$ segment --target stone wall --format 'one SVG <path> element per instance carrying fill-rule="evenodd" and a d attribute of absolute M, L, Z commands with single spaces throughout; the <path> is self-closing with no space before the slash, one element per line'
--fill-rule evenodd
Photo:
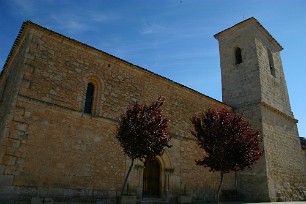
<path fill-rule="evenodd" d="M 296 123 L 295 121 L 285 117 L 277 112 L 274 112 L 269 106 L 265 106 L 262 110 L 263 114 L 263 132 L 265 140 L 265 145 L 269 148 L 266 148 L 267 165 L 267 169 L 269 180 L 269 188 L 271 199 L 274 201 L 283 201 L 302 200 L 306 199 L 306 191 L 304 169 L 304 162 L 301 153 L 301 145 L 298 137 Z"/>
<path fill-rule="evenodd" d="M 258 55 L 258 65 L 260 72 L 261 101 L 271 106 L 280 111 L 293 118 L 294 117 L 291 109 L 288 92 L 281 59 L 279 51 L 275 51 L 275 48 L 261 35 L 257 31 L 256 40 L 255 38 L 257 57 Z M 268 50 L 273 50 L 272 56 L 273 56 L 275 75 L 271 74 L 268 56 Z"/>
<path fill-rule="evenodd" d="M 282 48 L 276 41 L 254 18 L 250 18 L 214 36 L 219 40 L 220 55 L 222 75 L 223 101 L 233 106 L 239 112 L 244 112 L 246 117 L 250 120 L 254 127 L 260 129 L 263 137 L 263 145 L 265 153 L 260 160 L 258 164 L 253 167 L 251 171 L 245 171 L 240 174 L 238 183 L 248 199 L 256 201 L 272 201 L 301 200 L 306 199 L 305 184 L 305 174 L 303 168 L 303 159 L 301 155 L 301 146 L 298 135 L 296 123 L 290 106 L 288 92 L 284 75 L 280 54 Z M 236 65 L 234 52 L 236 47 L 241 48 L 242 63 Z M 270 67 L 271 60 L 274 66 Z M 269 57 L 269 52 L 271 52 L 271 57 Z"/>
<path fill-rule="evenodd" d="M 257 67 L 258 63 L 256 52 L 256 47 L 254 37 L 255 28 L 251 25 L 242 28 L 229 35 L 224 38 L 220 38 L 219 40 L 220 62 L 222 78 L 222 98 L 223 102 L 231 105 L 236 108 L 240 108 L 248 104 L 256 103 L 260 101 L 261 88 L 259 85 L 259 75 L 260 73 Z M 238 64 L 235 63 L 235 50 L 238 46 L 241 49 L 242 63 Z"/>
<path fill-rule="evenodd" d="M 300 140 L 302 148 L 302 153 L 304 160 L 304 166 L 305 176 L 306 174 L 306 139 L 304 137 L 300 137 Z"/>
<path fill-rule="evenodd" d="M 13 151 L 20 147 L 21 142 L 19 138 L 15 138 L 12 136 L 10 134 L 8 122 L 15 120 L 14 115 L 14 106 L 16 106 L 17 94 L 19 90 L 23 85 L 21 82 L 22 80 L 22 72 L 21 70 L 23 66 L 25 57 L 26 57 L 28 52 L 27 48 L 29 40 L 27 37 L 23 37 L 20 43 L 18 48 L 18 52 L 14 53 L 10 53 L 13 60 L 5 64 L 11 67 L 10 69 L 6 69 L 2 71 L 0 79 L 0 162 L 0 184 L 5 185 L 10 185 L 13 181 L 13 176 L 11 172 L 11 166 L 16 164 L 16 158 L 14 154 L 12 154 Z M 15 131 L 22 137 L 24 134 L 24 129 L 27 126 L 21 122 L 16 121 L 15 127 Z"/>
<path fill-rule="evenodd" d="M 261 95 L 260 78 L 259 80 L 260 72 L 258 68 L 258 63 L 256 51 L 256 46 L 254 38 L 254 33 L 256 32 L 256 28 L 252 25 L 246 25 L 246 26 L 238 29 L 224 37 L 219 38 L 220 59 L 222 78 L 222 95 L 223 101 L 235 107 L 237 112 L 244 113 L 245 117 L 249 119 L 253 127 L 262 130 L 262 126 L 261 119 L 262 117 L 260 105 Z M 252 169 L 246 169 L 238 175 L 238 185 L 240 190 L 245 196 L 246 200 L 253 201 L 269 201 L 267 177 L 266 164 L 266 157 L 264 153 L 257 165 L 253 166 Z M 241 49 L 242 59 L 242 63 L 238 64 L 235 63 L 235 48 L 238 47 Z"/>
<path fill-rule="evenodd" d="M 267 166 L 266 166 L 268 174 L 269 192 L 271 200 L 276 201 L 301 200 L 306 199 L 306 194 L 304 195 L 306 181 L 303 169 L 304 164 L 301 154 L 301 146 L 298 135 L 297 124 L 296 126 L 297 120 L 294 119 L 289 100 L 288 92 L 280 55 L 280 51 L 276 48 L 263 36 L 261 32 L 256 32 L 255 35 L 256 48 L 258 57 L 258 65 L 260 72 L 262 125 L 263 123 L 262 131 L 264 138 Z M 271 74 L 268 54 L 269 50 L 272 52 L 274 74 Z"/>
<path fill-rule="evenodd" d="M 39 202 L 46 198 L 55 201 L 66 201 L 95 199 L 107 202 L 114 202 L 123 182 L 124 177 L 129 165 L 129 159 L 125 157 L 115 137 L 117 121 L 121 113 L 125 111 L 127 106 L 137 101 L 141 103 L 150 103 L 162 95 L 166 97 L 166 102 L 163 108 L 164 112 L 170 119 L 170 131 L 173 147 L 167 151 L 159 160 L 161 164 L 161 186 L 163 197 L 175 201 L 176 197 L 185 191 L 196 200 L 203 200 L 210 201 L 215 199 L 215 193 L 220 176 L 194 164 L 196 159 L 200 159 L 204 154 L 190 134 L 191 128 L 190 118 L 194 113 L 205 110 L 209 107 L 230 107 L 195 91 L 110 55 L 35 25 L 28 23 L 24 29 L 21 39 L 29 39 L 25 48 L 28 54 L 10 59 L 11 63 L 5 68 L 6 72 L 10 70 L 16 70 L 16 74 L 22 76 L 15 84 L 23 84 L 16 87 L 18 94 L 10 114 L 1 111 L 1 115 L 11 115 L 6 117 L 5 130 L 2 134 L 0 167 L 2 175 L 0 194 L 1 199 L 22 200 L 29 201 L 35 199 Z M 142 185 L 142 174 L 143 162 L 137 161 L 130 178 L 129 183 L 131 190 L 141 197 Z M 83 113 L 87 85 L 90 81 L 95 85 L 94 108 L 92 115 Z M 224 189 L 234 189 L 234 175 L 226 175 Z M 27 40 L 20 41 L 17 47 L 23 45 Z M 16 47 L 15 52 L 19 54 Z"/>

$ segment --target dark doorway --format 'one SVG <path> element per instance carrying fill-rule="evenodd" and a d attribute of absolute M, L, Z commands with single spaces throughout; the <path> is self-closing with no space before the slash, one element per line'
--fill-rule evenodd
<path fill-rule="evenodd" d="M 157 159 L 146 160 L 144 166 L 145 166 L 144 170 L 143 179 L 143 196 L 146 198 L 159 198 L 160 196 L 160 167 L 159 163 Z"/>

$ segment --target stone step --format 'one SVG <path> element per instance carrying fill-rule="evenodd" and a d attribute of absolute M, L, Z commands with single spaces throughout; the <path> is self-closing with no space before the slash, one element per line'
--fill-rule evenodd
<path fill-rule="evenodd" d="M 139 203 L 144 204 L 168 204 L 168 201 L 163 200 L 159 198 L 152 198 L 148 199 L 144 199 Z"/>

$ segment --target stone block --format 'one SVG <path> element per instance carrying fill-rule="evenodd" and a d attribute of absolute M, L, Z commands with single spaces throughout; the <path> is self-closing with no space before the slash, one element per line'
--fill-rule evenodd
<path fill-rule="evenodd" d="M 192 202 L 192 197 L 190 196 L 178 196 L 178 203 L 187 204 Z"/>
<path fill-rule="evenodd" d="M 2 186 L 2 182 L 0 185 L 1 186 L 0 189 L 0 198 L 1 196 L 5 197 L 9 197 L 15 194 L 16 193 L 15 188 L 14 186 Z"/>
<path fill-rule="evenodd" d="M 62 188 L 49 188 L 48 192 L 48 196 L 51 197 L 57 197 L 65 195 L 64 194 L 64 189 Z"/>
<path fill-rule="evenodd" d="M 3 158 L 3 163 L 6 165 L 15 165 L 16 161 L 17 158 L 14 156 L 8 155 L 4 155 Z"/>
<path fill-rule="evenodd" d="M 73 195 L 73 190 L 71 189 L 64 189 L 64 197 L 68 198 L 66 197 L 72 197 Z"/>
<path fill-rule="evenodd" d="M 31 112 L 29 111 L 25 111 L 24 114 L 25 117 L 30 117 L 31 116 Z"/>
<path fill-rule="evenodd" d="M 27 201 L 17 201 L 13 204 L 29 204 L 29 202 Z"/>
<path fill-rule="evenodd" d="M 0 165 L 0 175 L 4 173 L 5 166 L 4 165 Z"/>
<path fill-rule="evenodd" d="M 81 196 L 87 197 L 88 196 L 92 196 L 92 191 L 94 190 L 90 189 L 82 189 L 81 192 Z"/>
<path fill-rule="evenodd" d="M 17 204 L 17 201 L 16 203 L 13 199 L 6 197 L 2 197 L 0 194 L 0 203 L 3 204 L 1 203 L 6 204 Z"/>
<path fill-rule="evenodd" d="M 17 148 L 21 147 L 20 146 L 20 140 L 13 140 L 12 145 L 12 147 Z"/>
<path fill-rule="evenodd" d="M 31 204 L 43 204 L 44 203 L 42 198 L 34 197 L 31 199 Z"/>
<path fill-rule="evenodd" d="M 123 195 L 122 200 L 121 202 L 125 204 L 136 204 L 137 203 L 137 199 L 136 196 L 124 196 Z"/>
<path fill-rule="evenodd" d="M 107 191 L 99 190 L 93 190 L 92 195 L 93 196 L 99 198 L 107 198 L 108 196 L 108 192 Z"/>
<path fill-rule="evenodd" d="M 13 184 L 13 182 L 14 176 L 12 175 L 0 175 L 0 185 L 3 186 L 9 186 Z"/>
<path fill-rule="evenodd" d="M 48 189 L 49 191 L 48 187 L 38 187 L 38 196 L 41 197 L 46 197 L 48 194 Z"/>
<path fill-rule="evenodd" d="M 37 187 L 29 186 L 21 186 L 17 188 L 17 194 L 21 195 L 22 196 L 28 196 L 37 197 Z"/>
<path fill-rule="evenodd" d="M 17 126 L 17 130 L 22 131 L 26 131 L 28 127 L 28 124 L 24 123 L 18 123 Z"/>
<path fill-rule="evenodd" d="M 54 200 L 51 198 L 44 198 L 44 204 L 54 204 Z"/>
<path fill-rule="evenodd" d="M 116 191 L 109 191 L 108 195 L 110 199 L 111 198 L 116 198 Z"/>

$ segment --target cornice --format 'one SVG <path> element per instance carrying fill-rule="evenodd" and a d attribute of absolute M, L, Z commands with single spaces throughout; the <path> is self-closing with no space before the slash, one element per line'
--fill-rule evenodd
<path fill-rule="evenodd" d="M 99 54 L 103 54 L 113 58 L 120 61 L 120 62 L 124 63 L 136 71 L 140 71 L 144 73 L 149 74 L 150 76 L 159 78 L 184 89 L 185 90 L 190 91 L 200 96 L 212 101 L 226 106 L 230 108 L 231 106 L 220 101 L 216 99 L 212 98 L 193 89 L 174 81 L 170 79 L 155 73 L 149 70 L 139 66 L 133 64 L 115 56 L 105 52 L 96 48 L 63 35 L 57 32 L 51 30 L 40 25 L 34 23 L 28 20 L 23 23 L 9 54 L 4 65 L 0 78 L 0 84 L 2 79 L 5 72 L 7 72 L 7 68 L 8 68 L 16 53 L 17 52 L 24 37 L 31 29 L 45 33 L 63 41 L 63 42 L 70 43 L 85 50 L 95 52 Z"/>
<path fill-rule="evenodd" d="M 260 24 L 258 20 L 253 17 L 251 17 L 239 23 L 235 24 L 235 25 L 224 30 L 214 35 L 214 37 L 218 40 L 224 36 L 225 36 L 229 34 L 242 28 L 251 24 L 253 25 L 267 38 L 277 49 L 279 51 L 283 50 L 283 48 L 264 27 Z"/>

